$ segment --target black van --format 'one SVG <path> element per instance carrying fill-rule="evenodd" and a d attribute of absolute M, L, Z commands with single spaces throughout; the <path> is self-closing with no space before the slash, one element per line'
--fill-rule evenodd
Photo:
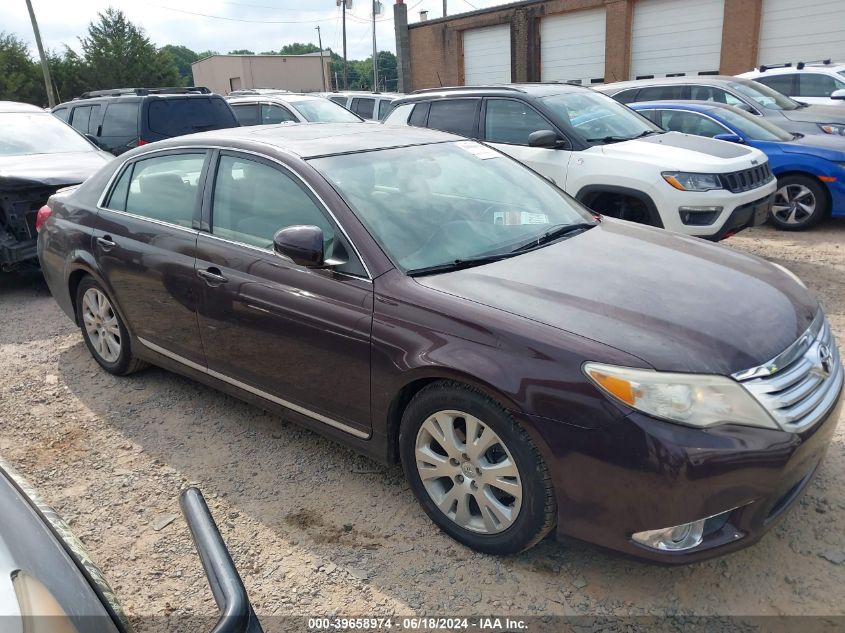
<path fill-rule="evenodd" d="M 184 88 L 135 88 L 86 92 L 72 101 L 63 103 L 53 108 L 52 113 L 78 130 L 100 147 L 116 155 L 143 144 L 164 139 L 202 131 L 234 127 L 239 125 L 232 109 L 222 97 L 203 87 L 188 87 Z"/>

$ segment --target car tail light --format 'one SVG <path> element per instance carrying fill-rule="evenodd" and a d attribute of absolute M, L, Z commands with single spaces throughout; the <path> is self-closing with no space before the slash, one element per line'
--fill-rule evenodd
<path fill-rule="evenodd" d="M 36 232 L 40 232 L 44 223 L 52 214 L 52 209 L 47 205 L 43 205 L 38 211 L 36 217 L 35 224 L 35 228 Z"/>
<path fill-rule="evenodd" d="M 149 141 L 139 138 L 138 142 L 138 146 L 142 146 L 148 144 L 149 142 Z"/>

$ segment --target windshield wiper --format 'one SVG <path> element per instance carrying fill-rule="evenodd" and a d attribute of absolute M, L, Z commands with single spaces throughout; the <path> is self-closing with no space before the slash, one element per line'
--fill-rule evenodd
<path fill-rule="evenodd" d="M 644 130 L 643 132 L 633 136 L 628 137 L 624 136 L 617 136 L 611 135 L 599 138 L 586 138 L 587 142 L 601 142 L 607 144 L 609 143 L 622 142 L 644 137 L 649 135 L 663 133 L 656 130 Z"/>
<path fill-rule="evenodd" d="M 536 248 L 570 234 L 587 230 L 595 226 L 595 223 L 583 222 L 581 223 L 560 225 L 549 230 L 528 242 L 514 249 L 511 253 L 517 253 Z"/>
<path fill-rule="evenodd" d="M 510 253 L 487 255 L 458 259 L 430 266 L 414 269 L 407 271 L 407 275 L 413 277 L 439 273 L 455 271 L 486 264 L 491 263 L 512 257 L 518 254 L 517 252 L 510 252 Z"/>

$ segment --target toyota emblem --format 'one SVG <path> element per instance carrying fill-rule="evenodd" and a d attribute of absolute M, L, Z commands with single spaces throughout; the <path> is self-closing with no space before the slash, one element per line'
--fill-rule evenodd
<path fill-rule="evenodd" d="M 831 372 L 831 368 L 832 354 L 830 348 L 824 344 L 820 344 L 818 350 L 818 355 L 821 368 L 825 376 L 829 376 Z"/>

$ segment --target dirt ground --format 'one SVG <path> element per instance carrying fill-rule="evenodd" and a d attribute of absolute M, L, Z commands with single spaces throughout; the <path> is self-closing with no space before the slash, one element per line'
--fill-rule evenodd
<path fill-rule="evenodd" d="M 615 615 L 845 615 L 845 425 L 841 425 L 815 481 L 785 520 L 757 545 L 721 559 L 678 568 L 657 567 L 574 542 L 545 542 L 523 555 L 501 558 L 473 553 L 439 532 L 418 507 L 398 467 L 386 468 L 281 419 L 185 379 L 155 368 L 120 380 L 101 371 L 89 355 L 77 330 L 57 307 L 39 276 L 0 276 L 0 455 L 16 466 L 71 525 L 106 574 L 138 629 L 145 630 L 148 615 L 215 614 L 214 604 L 178 506 L 179 490 L 193 483 L 204 492 L 242 574 L 259 617 L 272 621 L 272 615 Z M 726 245 L 776 261 L 797 273 L 822 300 L 839 341 L 845 340 L 845 219 L 802 233 L 781 233 L 764 226 L 728 240 Z"/>

